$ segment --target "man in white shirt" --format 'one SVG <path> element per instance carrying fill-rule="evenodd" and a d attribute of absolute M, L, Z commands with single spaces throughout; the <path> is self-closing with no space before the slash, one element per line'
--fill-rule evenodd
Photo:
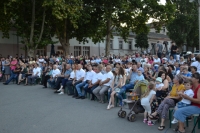
<path fill-rule="evenodd" d="M 48 82 L 52 88 L 55 88 L 55 81 L 60 74 L 61 74 L 60 70 L 59 70 L 57 65 L 55 65 L 53 66 L 52 75 L 51 77 L 48 81 Z"/>
<path fill-rule="evenodd" d="M 85 93 L 89 93 L 92 94 L 92 96 L 91 100 L 94 100 L 95 98 L 94 94 L 93 94 L 93 90 L 98 87 L 101 80 L 102 80 L 103 74 L 101 73 L 102 69 L 102 65 L 98 65 L 98 66 L 93 68 L 94 71 L 96 72 L 93 76 L 91 80 L 91 81 L 87 87 L 84 87 Z"/>
<path fill-rule="evenodd" d="M 192 62 L 196 61 L 194 54 L 191 54 L 191 60 Z"/>
<path fill-rule="evenodd" d="M 154 64 L 153 62 L 154 66 L 154 68 L 157 72 L 159 67 L 159 66 L 161 63 L 160 57 L 159 59 L 157 55 L 155 55 L 154 58 Z"/>
<path fill-rule="evenodd" d="M 142 65 L 143 68 L 146 63 L 147 65 L 147 58 L 145 58 L 145 55 L 142 55 L 142 59 L 141 57 L 140 62 Z"/>
<path fill-rule="evenodd" d="M 191 64 L 191 66 L 195 66 L 197 68 L 197 72 L 200 73 L 200 55 L 197 55 L 196 57 L 196 61 Z"/>
<path fill-rule="evenodd" d="M 42 67 L 42 65 L 45 61 L 42 56 L 40 56 L 39 61 L 39 67 Z"/>
<path fill-rule="evenodd" d="M 28 83 L 29 85 L 34 84 L 35 84 L 35 80 L 39 77 L 41 76 L 41 68 L 37 65 L 39 64 L 35 64 L 34 66 L 35 68 L 33 70 L 33 74 L 30 76 L 28 76 Z"/>
<path fill-rule="evenodd" d="M 79 95 L 78 94 L 76 90 L 76 88 L 74 93 L 73 87 L 75 87 L 75 86 L 83 81 L 85 76 L 85 72 L 82 68 L 82 65 L 80 64 L 78 64 L 78 68 L 77 68 L 74 80 L 71 82 L 67 82 L 66 85 L 69 91 L 69 95 L 73 95 L 73 98 L 75 98 Z"/>
<path fill-rule="evenodd" d="M 100 83 L 99 82 L 99 86 L 93 90 L 93 94 L 97 97 L 100 103 L 104 103 L 104 94 L 107 90 L 108 91 L 109 88 L 111 84 L 113 77 L 113 73 L 111 72 L 112 68 L 110 65 L 107 65 L 106 68 L 106 73 L 104 74 L 102 79 Z"/>
<path fill-rule="evenodd" d="M 83 82 L 80 83 L 75 86 L 75 90 L 76 89 L 78 93 L 78 97 L 75 99 L 85 99 L 85 94 L 82 94 L 81 89 L 81 87 L 86 88 L 87 88 L 91 81 L 93 77 L 93 76 L 95 73 L 92 69 L 92 68 L 91 64 L 88 64 L 87 67 L 88 72 L 86 72 L 86 76 L 84 78 Z"/>

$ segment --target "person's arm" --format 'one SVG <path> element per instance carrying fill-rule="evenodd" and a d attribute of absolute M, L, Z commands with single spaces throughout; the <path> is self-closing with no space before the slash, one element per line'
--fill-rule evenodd
<path fill-rule="evenodd" d="M 116 88 L 121 87 L 123 83 L 123 78 L 120 78 L 116 87 L 113 88 Z"/>
<path fill-rule="evenodd" d="M 112 79 L 108 78 L 107 79 L 101 82 L 100 81 L 100 85 L 102 85 L 107 83 Z"/>
<path fill-rule="evenodd" d="M 126 84 L 127 76 L 125 74 L 123 77 L 123 84 L 122 82 L 121 87 L 125 85 Z"/>
<path fill-rule="evenodd" d="M 150 100 L 150 106 L 151 104 L 156 97 L 156 96 L 157 95 L 153 94 Z"/>
<path fill-rule="evenodd" d="M 110 87 L 113 88 L 114 88 L 114 85 L 115 81 L 113 80 Z"/>
<path fill-rule="evenodd" d="M 181 97 L 189 100 L 194 103 L 200 104 L 200 88 L 197 93 L 197 98 L 196 99 L 188 96 L 183 93 L 180 94 Z"/>
<path fill-rule="evenodd" d="M 130 70 L 130 72 L 128 76 L 127 75 L 127 79 L 130 79 L 132 74 L 132 70 Z"/>
<path fill-rule="evenodd" d="M 191 82 L 191 77 L 187 77 L 183 75 L 180 76 L 185 80 L 190 80 Z"/>
<path fill-rule="evenodd" d="M 169 85 L 169 84 L 168 80 L 164 80 L 164 85 L 161 90 L 167 91 L 166 90 L 168 89 Z"/>
<path fill-rule="evenodd" d="M 93 84 L 91 83 L 89 86 L 90 89 L 92 87 L 99 84 L 101 80 L 100 79 Z"/>
<path fill-rule="evenodd" d="M 75 82 L 83 81 L 84 79 L 84 77 L 81 78 Z"/>

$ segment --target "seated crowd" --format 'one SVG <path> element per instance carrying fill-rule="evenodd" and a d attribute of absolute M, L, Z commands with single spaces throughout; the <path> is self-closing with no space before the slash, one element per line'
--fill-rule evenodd
<path fill-rule="evenodd" d="M 1 69 L 0 76 L 0 80 L 4 80 L 4 85 L 8 85 L 12 81 L 16 82 L 17 85 L 24 83 L 24 85 L 34 85 L 38 82 L 45 88 L 51 88 L 56 90 L 53 92 L 62 95 L 66 93 L 77 99 L 85 99 L 89 93 L 91 96 L 91 100 L 97 100 L 101 103 L 105 103 L 107 98 L 108 103 L 107 108 L 108 110 L 115 107 L 115 98 L 117 98 L 119 102 L 119 106 L 123 106 L 124 93 L 134 88 L 135 84 L 139 81 L 145 80 L 149 81 L 148 89 L 145 94 L 141 96 L 141 104 L 145 110 L 143 122 L 149 125 L 153 125 L 152 119 L 162 118 L 158 129 L 162 131 L 165 127 L 165 122 L 169 108 L 175 107 L 174 119 L 172 122 L 173 124 L 178 123 L 178 127 L 176 128 L 176 132 L 183 133 L 185 132 L 184 125 L 184 121 L 193 114 L 200 114 L 200 64 L 200 54 L 195 57 L 186 60 L 182 57 L 177 61 L 172 55 L 168 60 L 164 55 L 161 59 L 156 55 L 153 56 L 148 54 L 140 56 L 137 52 L 136 54 L 123 56 L 112 56 L 104 57 L 94 56 L 90 58 L 82 56 L 75 57 L 71 56 L 64 57 L 60 56 L 41 56 L 36 59 L 19 57 L 21 58 L 6 58 L 2 57 L 0 64 Z"/>

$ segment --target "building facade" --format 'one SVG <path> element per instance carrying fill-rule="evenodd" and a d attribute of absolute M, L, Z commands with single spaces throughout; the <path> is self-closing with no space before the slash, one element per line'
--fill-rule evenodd
<path fill-rule="evenodd" d="M 75 38 L 70 40 L 70 50 L 69 50 L 74 56 L 83 55 L 91 56 L 96 55 L 101 55 L 105 53 L 105 41 L 104 41 L 94 44 L 91 39 L 88 39 L 88 42 L 84 44 L 82 42 L 78 42 Z M 141 49 L 135 47 L 135 39 L 136 35 L 134 33 L 130 32 L 129 37 L 128 37 L 126 42 L 119 36 L 115 33 L 113 33 L 113 38 L 111 38 L 110 43 L 110 54 L 120 55 L 131 54 L 137 51 L 141 51 Z M 20 55 L 21 54 L 25 55 L 26 52 L 23 44 L 20 43 L 21 41 L 20 37 L 16 36 L 16 32 L 14 31 L 9 31 L 10 37 L 9 39 L 5 38 L 2 38 L 2 33 L 0 30 L 0 53 L 3 57 L 4 56 L 10 55 L 15 56 L 16 54 Z M 169 38 L 166 34 L 167 34 L 166 28 L 165 28 L 158 33 L 156 31 L 154 28 L 150 28 L 150 31 L 148 35 L 149 48 L 153 54 L 155 50 L 155 44 L 159 41 L 161 44 L 165 41 L 167 41 L 169 45 L 168 46 L 169 49 L 170 45 L 171 40 Z M 49 45 L 42 49 L 37 49 L 36 54 L 41 55 L 50 55 L 51 47 L 51 45 Z M 51 39 L 59 43 L 54 44 L 56 53 L 58 51 L 62 53 L 63 51 L 61 44 L 60 44 L 58 38 L 57 40 L 55 36 Z"/>

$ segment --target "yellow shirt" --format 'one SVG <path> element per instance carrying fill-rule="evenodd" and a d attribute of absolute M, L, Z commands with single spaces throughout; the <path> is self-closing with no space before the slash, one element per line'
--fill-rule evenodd
<path fill-rule="evenodd" d="M 29 61 L 29 64 L 35 64 L 35 61 Z"/>
<path fill-rule="evenodd" d="M 170 96 L 175 97 L 177 97 L 177 95 L 178 97 L 177 92 L 184 91 L 185 89 L 184 85 L 182 84 L 178 85 L 180 86 L 173 85 L 172 89 L 170 93 Z"/>

